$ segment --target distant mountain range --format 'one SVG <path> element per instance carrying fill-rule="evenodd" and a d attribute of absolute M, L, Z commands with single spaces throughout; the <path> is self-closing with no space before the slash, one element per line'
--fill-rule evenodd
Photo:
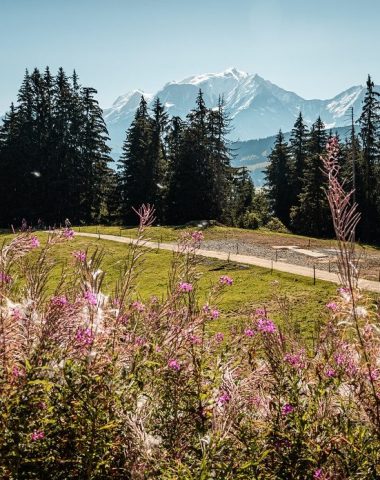
<path fill-rule="evenodd" d="M 245 166 L 250 170 L 255 186 L 263 186 L 264 182 L 264 170 L 267 164 L 267 158 L 275 142 L 276 134 L 262 139 L 256 139 L 245 141 L 237 141 L 232 143 L 231 146 L 232 152 L 234 156 L 232 163 L 235 166 Z M 339 127 L 331 129 L 333 134 L 338 134 L 341 139 L 345 139 L 351 132 L 350 128 L 346 126 L 347 127 Z M 290 136 L 290 132 L 286 132 L 284 135 L 285 141 L 289 141 Z M 356 131 L 358 131 L 358 127 L 356 127 Z"/>
<path fill-rule="evenodd" d="M 220 73 L 214 73 L 192 76 L 178 82 L 174 81 L 168 83 L 156 93 L 148 93 L 138 89 L 118 97 L 110 108 L 104 110 L 104 117 L 107 124 L 111 140 L 112 156 L 115 160 L 119 158 L 126 131 L 132 121 L 143 94 L 150 107 L 156 97 L 160 98 L 170 116 L 177 115 L 184 118 L 194 106 L 197 93 L 202 89 L 207 107 L 216 107 L 220 95 L 224 97 L 226 109 L 232 120 L 232 129 L 230 136 L 235 157 L 233 161 L 234 165 L 245 165 L 250 169 L 255 185 L 262 186 L 264 177 L 262 171 L 266 167 L 267 157 L 274 143 L 276 133 L 281 128 L 284 133 L 290 131 L 300 111 L 309 127 L 320 116 L 328 129 L 335 129 L 343 138 L 347 130 L 346 126 L 350 123 L 350 108 L 353 107 L 355 120 L 360 116 L 365 90 L 364 86 L 354 86 L 340 93 L 331 99 L 323 100 L 315 99 L 307 100 L 294 93 L 283 89 L 256 74 L 252 75 L 233 68 Z M 285 139 L 288 140 L 290 133 L 285 133 Z"/>
<path fill-rule="evenodd" d="M 252 75 L 233 68 L 220 73 L 204 74 L 190 77 L 178 82 L 174 81 L 168 83 L 155 93 L 149 93 L 137 90 L 118 97 L 110 108 L 103 111 L 110 135 L 114 159 L 119 157 L 126 130 L 130 126 L 142 94 L 151 106 L 157 96 L 164 103 L 169 114 L 185 118 L 187 114 L 195 106 L 195 98 L 200 88 L 203 92 L 206 104 L 210 107 L 216 107 L 219 95 L 223 95 L 227 111 L 232 119 L 233 130 L 230 135 L 231 140 L 242 141 L 261 138 L 260 144 L 270 144 L 270 140 L 265 138 L 275 135 L 280 128 L 285 132 L 290 131 L 299 112 L 302 111 L 306 124 L 311 125 L 320 115 L 327 128 L 343 127 L 349 123 L 350 108 L 354 107 L 355 119 L 360 115 L 365 90 L 364 86 L 354 86 L 327 100 L 307 100 L 294 93 L 283 89 L 256 74 Z"/>

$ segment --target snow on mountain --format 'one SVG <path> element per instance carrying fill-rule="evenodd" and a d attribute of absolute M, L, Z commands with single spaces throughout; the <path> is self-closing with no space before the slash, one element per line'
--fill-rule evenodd
<path fill-rule="evenodd" d="M 299 112 L 302 111 L 305 120 L 310 126 L 319 115 L 329 128 L 344 126 L 350 122 L 349 115 L 350 108 L 353 107 L 356 119 L 360 113 L 365 90 L 363 86 L 354 86 L 332 98 L 327 100 L 306 100 L 294 93 L 283 89 L 256 74 L 252 75 L 232 67 L 223 72 L 195 75 L 180 81 L 172 81 L 163 86 L 159 91 L 153 94 L 135 90 L 117 98 L 111 107 L 103 111 L 110 135 L 115 158 L 119 155 L 124 138 L 126 129 L 130 126 L 142 94 L 150 107 L 157 96 L 161 100 L 170 115 L 177 115 L 185 119 L 187 113 L 195 106 L 195 98 L 200 88 L 203 92 L 206 104 L 210 107 L 216 107 L 219 96 L 223 96 L 227 110 L 232 119 L 232 125 L 233 129 L 230 135 L 232 140 L 244 140 L 267 137 L 276 133 L 280 128 L 284 131 L 289 131 L 292 127 Z"/>

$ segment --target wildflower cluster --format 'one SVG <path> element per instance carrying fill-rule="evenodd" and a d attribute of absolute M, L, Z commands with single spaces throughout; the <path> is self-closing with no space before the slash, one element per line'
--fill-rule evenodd
<path fill-rule="evenodd" d="M 62 283 L 58 292 L 31 296 L 32 282 L 44 275 L 47 282 L 50 270 L 41 268 L 41 258 L 26 263 L 31 272 L 24 279 L 26 293 L 22 296 L 13 281 L 1 286 L 0 314 L 0 478 L 25 478 L 154 479 L 173 479 L 212 478 L 228 480 L 272 479 L 373 479 L 379 477 L 380 425 L 380 344 L 378 311 L 360 291 L 347 285 L 332 299 L 326 311 L 330 316 L 312 342 L 302 340 L 295 329 L 286 328 L 268 308 L 258 308 L 235 324 L 218 332 L 218 319 L 223 313 L 218 305 L 219 295 L 229 287 L 233 288 L 233 278 L 222 275 L 211 288 L 206 301 L 197 297 L 198 280 L 196 247 L 201 238 L 191 236 L 174 256 L 167 298 L 138 300 L 135 287 L 141 255 L 135 244 L 131 244 L 127 267 L 121 274 L 110 297 L 102 292 L 101 252 L 74 254 L 76 261 L 68 263 L 76 274 L 77 282 L 69 285 Z M 11 241 L 24 250 L 20 256 L 6 245 L 0 255 L 3 274 L 14 271 L 14 258 L 19 262 L 32 250 L 30 238 L 26 241 L 22 238 Z M 144 210 L 142 216 L 151 218 Z"/>

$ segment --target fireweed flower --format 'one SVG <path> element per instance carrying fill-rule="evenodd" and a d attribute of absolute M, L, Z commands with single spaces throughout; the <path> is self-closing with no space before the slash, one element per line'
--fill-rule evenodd
<path fill-rule="evenodd" d="M 52 305 L 61 307 L 66 305 L 68 304 L 68 300 L 67 300 L 66 296 L 62 295 L 60 296 L 58 296 L 52 297 L 51 301 Z"/>
<path fill-rule="evenodd" d="M 219 396 L 218 401 L 218 405 L 221 406 L 222 406 L 229 402 L 231 398 L 229 394 L 227 392 L 223 392 L 222 395 Z"/>
<path fill-rule="evenodd" d="M 14 319 L 19 320 L 23 317 L 22 312 L 19 307 L 14 307 L 12 308 L 11 309 L 11 315 Z"/>
<path fill-rule="evenodd" d="M 178 371 L 181 369 L 180 363 L 176 360 L 174 359 L 170 359 L 168 362 L 168 367 L 173 370 Z"/>
<path fill-rule="evenodd" d="M 76 333 L 75 338 L 78 344 L 82 345 L 83 346 L 91 346 L 94 340 L 94 336 L 92 330 L 88 328 L 84 329 L 85 328 L 79 328 Z"/>
<path fill-rule="evenodd" d="M 31 248 L 38 248 L 40 246 L 40 242 L 38 238 L 34 236 L 32 238 L 31 236 L 30 244 Z"/>
<path fill-rule="evenodd" d="M 33 441 L 37 441 L 43 439 L 45 436 L 44 432 L 40 430 L 34 430 L 31 435 L 31 440 Z"/>
<path fill-rule="evenodd" d="M 138 312 L 143 312 L 145 310 L 145 306 L 142 302 L 138 301 L 134 301 L 132 304 L 132 309 L 136 310 Z"/>
<path fill-rule="evenodd" d="M 351 300 L 351 293 L 349 289 L 345 287 L 342 287 L 338 289 L 338 291 L 341 296 L 345 302 L 350 302 Z"/>
<path fill-rule="evenodd" d="M 265 309 L 261 308 L 259 308 L 255 310 L 255 315 L 263 317 L 266 315 Z"/>
<path fill-rule="evenodd" d="M 67 239 L 72 239 L 74 237 L 75 233 L 72 229 L 68 229 L 68 228 L 63 231 L 63 237 Z"/>
<path fill-rule="evenodd" d="M 24 370 L 19 368 L 20 367 L 14 366 L 12 370 L 12 374 L 14 378 L 17 378 L 25 376 L 25 374 Z"/>
<path fill-rule="evenodd" d="M 86 252 L 82 251 L 74 251 L 72 255 L 78 262 L 85 262 L 86 260 Z"/>
<path fill-rule="evenodd" d="M 322 469 L 318 469 L 314 471 L 313 479 L 317 480 L 318 479 L 322 479 Z"/>
<path fill-rule="evenodd" d="M 191 233 L 191 237 L 193 241 L 199 243 L 204 240 L 204 236 L 202 232 L 198 231 Z"/>
<path fill-rule="evenodd" d="M 233 279 L 230 277 L 226 275 L 222 275 L 219 280 L 222 285 L 226 285 L 231 286 L 233 283 Z"/>
<path fill-rule="evenodd" d="M 335 302 L 328 302 L 330 303 L 326 304 L 326 307 L 330 310 L 334 312 L 336 312 L 337 311 L 339 307 L 338 306 Z"/>
<path fill-rule="evenodd" d="M 94 293 L 88 290 L 84 293 L 84 298 L 87 302 L 89 305 L 93 305 L 93 306 L 97 305 L 97 295 Z"/>
<path fill-rule="evenodd" d="M 189 338 L 190 343 L 195 344 L 193 345 L 199 344 L 203 343 L 202 342 L 201 338 L 199 336 L 192 334 L 190 334 L 188 338 Z"/>
<path fill-rule="evenodd" d="M 8 284 L 12 282 L 12 279 L 10 275 L 3 273 L 5 272 L 0 272 L 0 283 L 3 283 Z"/>
<path fill-rule="evenodd" d="M 305 367 L 304 361 L 301 353 L 287 353 L 284 357 L 284 361 L 296 369 L 301 369 Z"/>
<path fill-rule="evenodd" d="M 282 407 L 281 411 L 282 415 L 286 416 L 294 411 L 294 407 L 290 404 L 286 404 Z"/>
<path fill-rule="evenodd" d="M 325 374 L 328 378 L 332 378 L 336 376 L 336 371 L 332 367 L 328 367 L 325 372 Z"/>
<path fill-rule="evenodd" d="M 257 326 L 258 330 L 264 333 L 275 333 L 276 329 L 276 327 L 274 323 L 270 320 L 266 318 L 260 318 L 257 323 Z"/>
<path fill-rule="evenodd" d="M 215 340 L 219 343 L 223 341 L 224 339 L 224 334 L 220 332 L 219 332 L 215 334 Z"/>
<path fill-rule="evenodd" d="M 211 317 L 214 319 L 215 319 L 219 318 L 220 314 L 219 310 L 215 309 L 212 309 L 210 313 Z"/>
<path fill-rule="evenodd" d="M 249 328 L 245 330 L 244 333 L 247 337 L 253 337 L 255 334 L 254 330 L 253 330 Z"/>
<path fill-rule="evenodd" d="M 193 288 L 192 284 L 185 282 L 180 282 L 179 286 L 179 290 L 182 292 L 190 292 L 194 289 Z"/>

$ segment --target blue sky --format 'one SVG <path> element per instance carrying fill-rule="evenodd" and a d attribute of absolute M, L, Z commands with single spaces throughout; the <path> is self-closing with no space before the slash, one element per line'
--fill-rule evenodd
<path fill-rule="evenodd" d="M 108 107 L 117 96 L 137 87 L 152 93 L 169 80 L 179 80 L 192 74 L 220 71 L 233 66 L 251 73 L 256 73 L 286 89 L 291 90 L 307 98 L 327 98 L 354 84 L 364 83 L 367 73 L 371 73 L 375 81 L 380 84 L 380 34 L 380 0 L 374 0 L 267 0 L 0 0 L 0 112 L 4 111 L 16 96 L 25 68 L 50 66 L 54 72 L 60 65 L 68 72 L 76 69 L 83 84 L 98 88 L 101 106 Z"/>

